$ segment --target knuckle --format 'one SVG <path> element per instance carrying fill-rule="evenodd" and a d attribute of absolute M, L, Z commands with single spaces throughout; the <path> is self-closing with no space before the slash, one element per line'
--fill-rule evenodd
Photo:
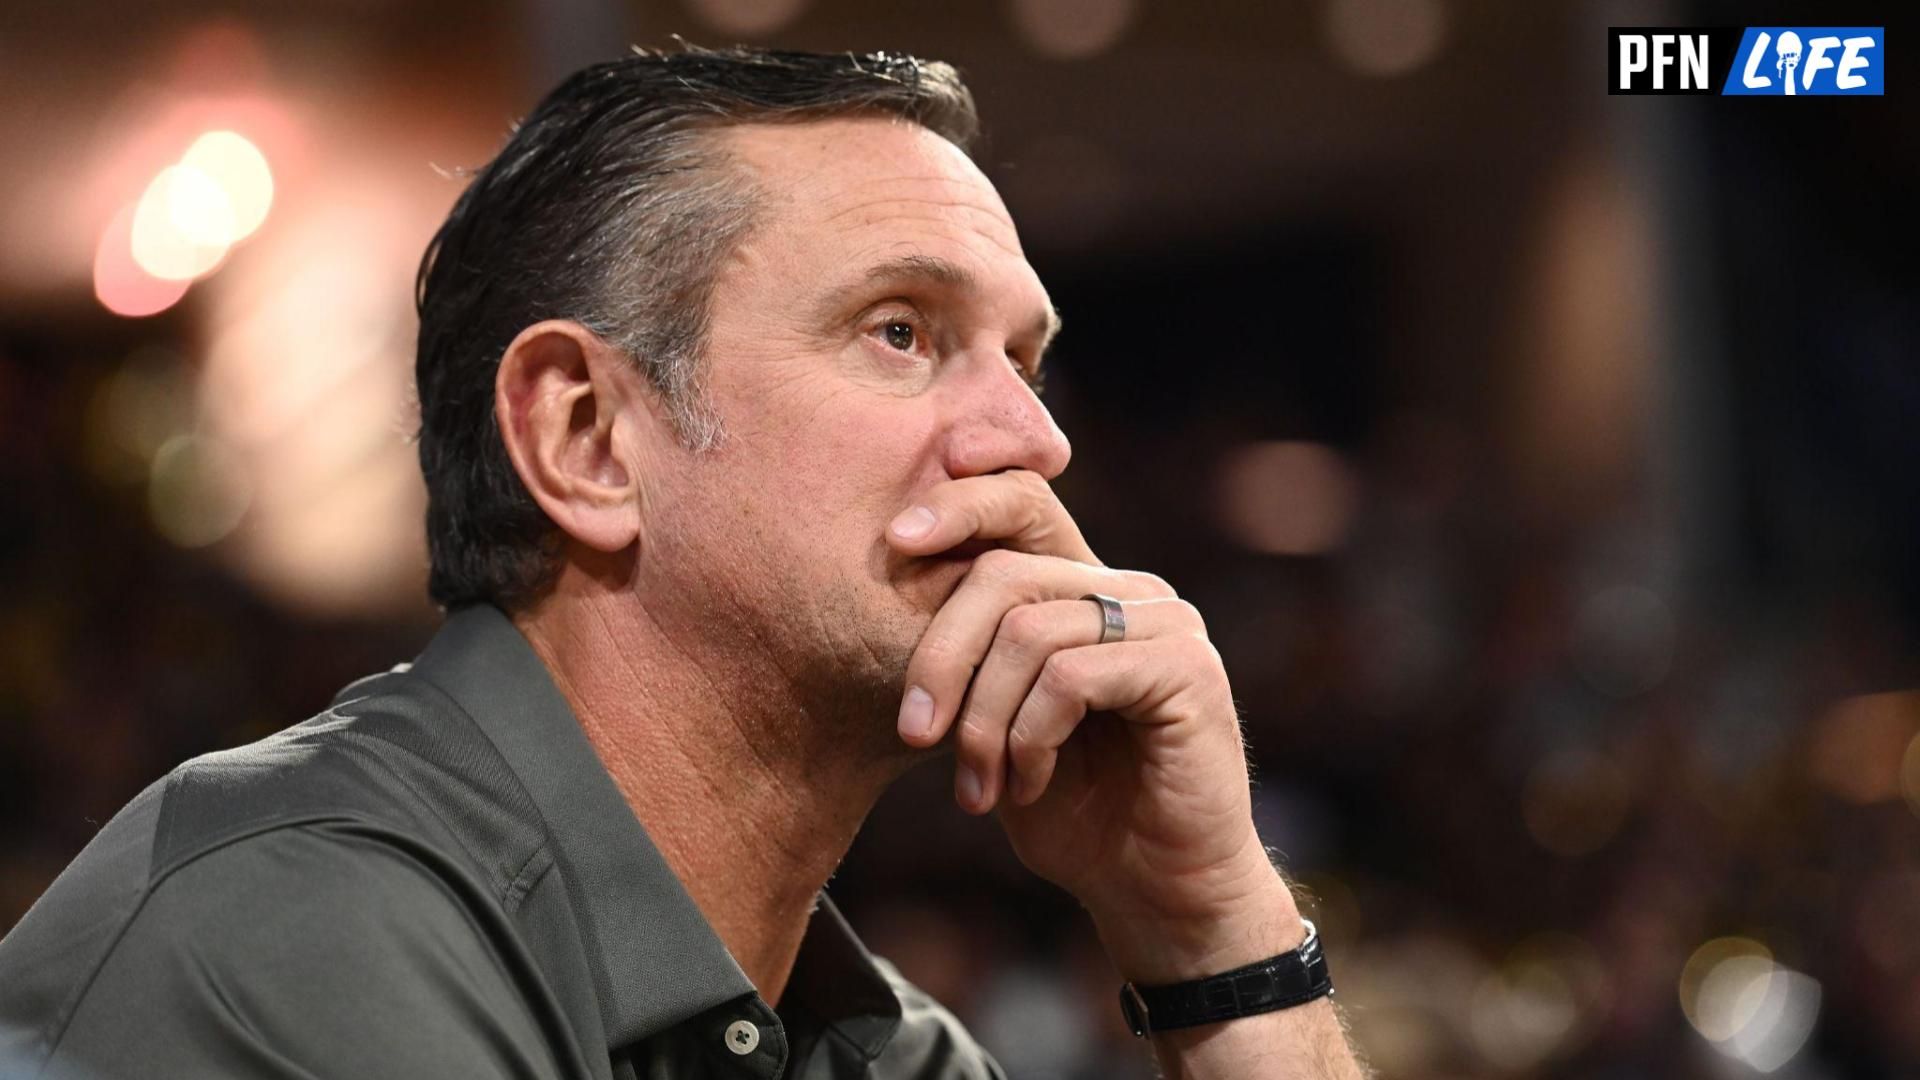
<path fill-rule="evenodd" d="M 1036 687 L 1053 696 L 1067 696 L 1079 680 L 1078 665 L 1067 652 L 1055 652 L 1043 663 Z"/>
<path fill-rule="evenodd" d="M 1022 470 L 1013 474 L 1019 481 L 1020 501 L 1025 515 L 1031 522 L 1040 523 L 1049 519 L 1057 502 L 1055 494 L 1045 478 L 1032 471 Z"/>
<path fill-rule="evenodd" d="M 1008 548 L 995 547 L 982 552 L 975 559 L 974 570 L 990 580 L 1003 581 L 1011 578 L 1023 560 L 1021 553 Z"/>
<path fill-rule="evenodd" d="M 981 583 L 998 588 L 1006 588 L 1020 576 L 1021 569 L 1027 560 L 1025 553 L 1007 548 L 988 548 L 973 559 L 973 572 L 981 578 Z"/>
<path fill-rule="evenodd" d="M 1207 631 L 1204 617 L 1192 602 L 1178 598 L 1173 598 L 1168 601 L 1170 609 L 1176 616 L 1176 621 L 1190 632 L 1205 639 Z"/>
<path fill-rule="evenodd" d="M 1205 636 L 1190 636 L 1184 638 L 1185 648 L 1195 664 L 1211 668 L 1223 668 L 1223 659 L 1216 646 Z"/>
<path fill-rule="evenodd" d="M 987 723 L 983 715 L 970 707 L 963 715 L 959 724 L 955 738 L 963 750 L 977 756 L 983 757 L 989 755 L 993 748 L 993 739 Z"/>
<path fill-rule="evenodd" d="M 1040 745 L 1038 741 L 1029 737 L 1024 739 L 1018 744 L 1009 744 L 1009 759 L 1012 770 L 1016 773 L 1030 776 L 1036 772 L 1045 761 L 1051 750 L 1047 747 Z"/>
<path fill-rule="evenodd" d="M 918 650 L 919 667 L 923 670 L 930 669 L 937 671 L 948 667 L 959 660 L 961 652 L 959 642 L 951 636 L 942 634 L 937 636 L 930 635 L 922 641 Z"/>
<path fill-rule="evenodd" d="M 1149 572 L 1140 572 L 1141 584 L 1146 589 L 1155 597 L 1166 599 L 1178 599 L 1178 592 L 1160 575 Z"/>
<path fill-rule="evenodd" d="M 1026 761 L 1036 749 L 1034 732 L 1030 721 L 1024 718 L 1017 718 L 1008 733 L 1007 744 L 1009 753 L 1016 762 Z"/>
<path fill-rule="evenodd" d="M 1002 618 L 997 636 L 1017 653 L 1023 655 L 1047 640 L 1047 621 L 1042 612 L 1032 605 L 1023 605 L 1010 609 Z"/>

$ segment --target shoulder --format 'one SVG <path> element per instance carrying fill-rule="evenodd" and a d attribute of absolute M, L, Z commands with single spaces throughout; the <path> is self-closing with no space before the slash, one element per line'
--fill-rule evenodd
<path fill-rule="evenodd" d="M 24 1061 L 44 1060 L 71 1025 L 116 1009 L 189 1007 L 196 991 L 217 1002 L 243 991 L 267 1009 L 279 993 L 288 1009 L 305 1008 L 299 992 L 339 985 L 344 973 L 406 972 L 376 988 L 340 999 L 368 1003 L 416 992 L 449 971 L 505 970 L 520 963 L 503 898 L 543 865 L 544 837 L 527 815 L 510 808 L 518 788 L 469 719 L 423 680 L 395 674 L 357 682 L 316 717 L 253 744 L 192 759 L 155 783 L 115 816 L 0 944 L 0 1075 Z"/>
<path fill-rule="evenodd" d="M 155 881 L 103 970 L 157 962 L 231 988 L 256 979 L 274 988 L 329 987 L 344 991 L 377 978 L 425 979 L 477 963 L 499 967 L 486 957 L 513 952 L 511 930 L 488 895 L 424 847 L 390 831 L 348 820 L 310 822 L 257 832 L 194 857 Z"/>
<path fill-rule="evenodd" d="M 156 882 L 183 866 L 246 837 L 296 826 L 328 825 L 335 835 L 372 834 L 445 872 L 474 876 L 493 894 L 501 896 L 547 844 L 545 833 L 514 773 L 467 715 L 424 679 L 398 670 L 354 682 L 321 714 L 257 742 L 192 759 L 168 775 L 154 829 L 152 876 Z"/>
<path fill-rule="evenodd" d="M 492 1067 L 498 1054 L 536 1059 L 544 1044 L 535 1004 L 539 982 L 509 925 L 483 897 L 390 837 L 352 823 L 314 822 L 261 831 L 197 855 L 158 879 L 75 994 L 58 1029 L 47 1032 L 51 1071 L 115 1075 L 127 1062 L 146 1061 L 170 1070 L 247 1074 L 266 1055 L 293 1062 L 321 1063 L 341 1075 L 432 1075 L 452 1058 Z"/>

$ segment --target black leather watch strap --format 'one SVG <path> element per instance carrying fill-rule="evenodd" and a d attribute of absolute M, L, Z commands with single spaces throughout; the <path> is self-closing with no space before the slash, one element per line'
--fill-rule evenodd
<path fill-rule="evenodd" d="M 1295 950 L 1208 978 L 1161 986 L 1140 986 L 1128 981 L 1120 991 L 1121 1010 L 1135 1036 L 1146 1036 L 1159 1031 L 1203 1025 L 1297 1006 L 1333 994 L 1330 973 L 1313 923 L 1305 921 L 1307 937 Z"/>

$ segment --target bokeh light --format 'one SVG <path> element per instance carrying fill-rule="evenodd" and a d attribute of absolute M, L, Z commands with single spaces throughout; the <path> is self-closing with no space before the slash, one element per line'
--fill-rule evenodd
<path fill-rule="evenodd" d="M 1719 1051 L 1761 1072 L 1774 1072 L 1793 1058 L 1804 1045 L 1817 1019 L 1822 995 L 1817 981 L 1775 962 L 1772 952 L 1756 939 L 1729 937 L 1710 940 L 1695 950 L 1683 969 L 1680 981 L 1680 1003 L 1690 1025 Z"/>
<path fill-rule="evenodd" d="M 217 224 L 224 227 L 224 232 L 217 232 L 202 242 L 233 244 L 252 236 L 265 220 L 274 198 L 274 178 L 265 156 L 251 141 L 234 131 L 216 129 L 199 137 L 181 158 L 180 167 L 203 175 L 221 195 L 220 207 L 209 209 L 201 225 Z"/>
<path fill-rule="evenodd" d="M 1111 49 L 1126 32 L 1135 14 L 1135 0 L 1014 0 L 1011 12 L 1013 24 L 1027 44 L 1041 54 L 1055 59 L 1072 60 L 1088 58 Z"/>
<path fill-rule="evenodd" d="M 1223 527 L 1237 542 L 1252 550 L 1279 555 L 1318 555 L 1334 550 L 1343 543 L 1351 526 L 1359 496 L 1355 475 L 1338 452 L 1321 444 L 1293 441 L 1250 443 L 1231 454 L 1222 465 L 1217 503 Z"/>
<path fill-rule="evenodd" d="M 138 316 L 154 314 L 179 301 L 194 280 L 215 271 L 235 245 L 259 230 L 273 202 L 274 179 L 264 154 L 250 140 L 232 130 L 216 129 L 198 136 L 178 161 L 158 171 L 135 204 L 114 217 L 99 239 L 94 264 L 95 293 L 104 307 L 121 315 Z"/>
<path fill-rule="evenodd" d="M 232 202 L 218 181 L 197 167 L 183 163 L 165 170 L 161 176 L 168 178 L 165 199 L 167 220 L 178 234 L 194 245 L 225 250 L 238 236 L 237 221 Z"/>
<path fill-rule="evenodd" d="M 168 281 L 189 281 L 212 271 L 227 254 L 233 227 L 232 211 L 218 185 L 199 170 L 175 164 L 162 170 L 148 187 L 135 208 L 132 227 L 132 251 L 135 262 L 151 276 Z"/>
<path fill-rule="evenodd" d="M 1689 958 L 1681 974 L 1679 990 L 1682 1011 L 1695 1030 L 1710 1041 L 1723 1042 L 1745 1026 L 1757 1014 L 1766 976 L 1772 971 L 1772 953 L 1766 946 L 1750 938 L 1726 937 L 1709 940 L 1697 948 Z"/>
<path fill-rule="evenodd" d="M 1814 730 L 1809 765 L 1815 780 L 1828 791 L 1849 802 L 1864 805 L 1900 799 L 1909 771 L 1906 764 L 1915 737 L 1920 735 L 1920 693 L 1892 692 L 1847 697 L 1826 709 Z"/>
<path fill-rule="evenodd" d="M 1920 734 L 1916 734 L 1909 743 L 1902 757 L 1900 780 L 1902 792 L 1909 805 L 1916 814 L 1920 814 Z"/>
<path fill-rule="evenodd" d="M 244 468 L 227 446 L 203 435 L 183 434 L 170 439 L 154 454 L 149 491 L 149 508 L 156 530 L 174 544 L 187 548 L 205 547 L 226 537 L 239 524 L 252 496 Z"/>
<path fill-rule="evenodd" d="M 716 30 L 731 35 L 754 37 L 770 34 L 792 24 L 806 8 L 808 0 L 687 0 L 688 7 L 699 19 Z"/>
<path fill-rule="evenodd" d="M 135 260 L 132 235 L 136 209 L 131 204 L 121 209 L 108 224 L 97 244 L 93 267 L 94 295 L 107 310 L 121 316 L 142 317 L 157 314 L 170 308 L 184 296 L 190 286 L 187 280 L 166 280 L 149 273 Z"/>
<path fill-rule="evenodd" d="M 88 406 L 85 421 L 89 463 L 96 477 L 114 484 L 146 483 L 154 456 L 167 441 L 190 430 L 195 422 L 196 405 L 194 387 L 184 360 L 175 350 L 151 346 L 134 351 L 119 367 L 96 387 Z"/>
<path fill-rule="evenodd" d="M 419 525 L 424 487 L 406 433 L 412 334 L 409 281 L 435 211 L 413 201 L 440 186 L 376 173 L 354 174 L 344 161 L 336 194 L 291 206 L 276 228 L 254 241 L 244 273 L 222 274 L 207 284 L 207 336 L 200 386 L 207 430 L 233 449 L 254 485 L 247 526 L 228 551 L 241 573 L 277 601 L 302 610 L 328 612 L 377 611 L 414 602 L 424 551 Z"/>
<path fill-rule="evenodd" d="M 1361 74 L 1382 77 L 1402 75 L 1426 65 L 1438 54 L 1446 39 L 1447 13 L 1439 0 L 1334 0 L 1326 7 L 1325 30 L 1333 52 L 1342 62 Z"/>
<path fill-rule="evenodd" d="M 1572 1040 L 1582 1022 L 1581 1005 L 1573 980 L 1552 955 L 1518 952 L 1482 979 L 1473 992 L 1469 1027 L 1475 1047 L 1483 1058 L 1503 1071 L 1516 1072 L 1528 1071 L 1561 1051 Z"/>

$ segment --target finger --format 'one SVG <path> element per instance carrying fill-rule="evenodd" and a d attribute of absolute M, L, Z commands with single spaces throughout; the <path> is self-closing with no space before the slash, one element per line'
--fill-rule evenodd
<path fill-rule="evenodd" d="M 1099 643 L 1105 625 L 1099 605 L 1083 599 L 1049 601 L 1013 607 L 1002 617 L 988 652 L 968 687 L 955 728 L 956 770 L 956 797 L 965 809 L 982 814 L 992 809 L 1006 787 L 1008 734 L 1017 710 L 1030 694 L 1047 658 L 1061 651 Z M 1178 633 L 1204 634 L 1204 623 L 1193 606 L 1179 599 L 1123 601 L 1129 642 Z"/>
<path fill-rule="evenodd" d="M 1032 690 L 1017 712 L 1008 731 L 1010 800 L 1017 806 L 1030 806 L 1044 795 L 1058 760 L 1059 752 L 1089 712 L 1108 710 L 1130 721 L 1149 719 L 1164 723 L 1181 719 L 1177 710 L 1168 710 L 1168 703 L 1196 683 L 1193 673 L 1218 666 L 1218 654 L 1204 637 L 1180 634 L 1153 639 L 1081 647 L 1054 653 L 1043 666 Z"/>
<path fill-rule="evenodd" d="M 1001 619 L 1015 606 L 1047 600 L 1077 598 L 1094 591 L 1125 600 L 1171 597 L 1174 593 L 1165 581 L 1151 574 L 1090 566 L 1062 558 L 1033 555 L 1001 548 L 983 552 L 933 619 L 908 662 L 905 693 L 898 722 L 900 737 L 916 746 L 931 746 L 947 734 L 975 670 L 987 655 Z"/>
<path fill-rule="evenodd" d="M 909 555 L 931 555 L 971 540 L 993 540 L 1016 550 L 1059 557 L 1092 565 L 1101 565 L 1084 540 L 1078 527 L 1042 476 L 1024 469 L 944 481 L 923 494 L 917 505 L 898 514 L 887 531 L 890 544 Z"/>

